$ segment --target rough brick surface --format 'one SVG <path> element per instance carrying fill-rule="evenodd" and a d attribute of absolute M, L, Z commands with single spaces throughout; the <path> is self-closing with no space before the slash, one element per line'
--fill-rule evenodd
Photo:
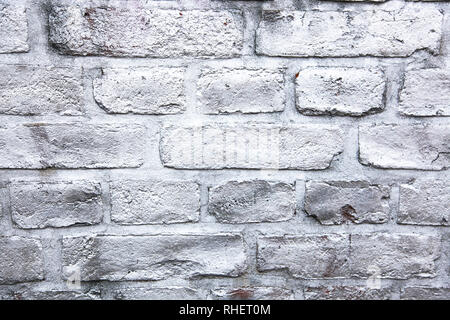
<path fill-rule="evenodd" d="M 0 125 L 0 144 L 3 148 L 0 158 L 0 168 L 21 168 L 28 169 L 51 168 L 104 168 L 127 167 L 139 167 L 142 163 L 142 149 L 144 145 L 142 137 L 145 132 L 143 126 L 132 124 L 127 125 L 106 123 L 99 124 L 65 123 L 52 124 L 48 123 L 29 123 L 21 125 L 9 126 Z"/>
<path fill-rule="evenodd" d="M 194 300 L 205 299 L 197 290 L 191 288 L 177 287 L 166 287 L 164 288 L 137 288 L 121 289 L 113 291 L 113 299 L 118 300 L 187 300 Z"/>
<path fill-rule="evenodd" d="M 205 114 L 216 114 L 233 113 L 237 112 L 244 113 L 276 112 L 284 110 L 285 99 L 283 71 L 279 69 L 247 68 L 209 68 L 202 71 L 197 87 L 197 92 L 199 104 Z"/>
<path fill-rule="evenodd" d="M 11 66 L 0 66 L 0 72 L 2 76 L 0 79 L 0 114 L 15 115 L 41 115 L 50 114 L 73 115 L 81 115 L 84 111 L 82 76 L 81 69 L 77 68 L 66 68 L 40 67 L 20 65 L 15 65 Z"/>
<path fill-rule="evenodd" d="M 50 29 L 49 38 L 51 44 L 61 53 L 75 55 L 94 55 L 138 57 L 174 57 L 193 56 L 206 57 L 210 56 L 221 57 L 231 57 L 240 55 L 243 44 L 243 18 L 240 12 L 189 10 L 172 10 L 150 9 L 146 10 L 131 7 L 125 8 L 111 6 L 87 7 L 54 5 L 51 9 L 49 16 L 49 25 Z"/>
<path fill-rule="evenodd" d="M 13 237 L 0 237 L 0 284 L 9 284 L 14 283 L 36 281 L 44 279 L 42 246 L 40 241 L 36 239 L 20 237 L 15 236 Z"/>
<path fill-rule="evenodd" d="M 349 272 L 349 235 L 326 234 L 324 235 L 308 235 L 296 236 L 274 237 L 263 237 L 258 239 L 257 264 L 258 271 L 280 270 L 285 269 L 295 278 L 308 279 L 337 278 L 348 276 Z"/>
<path fill-rule="evenodd" d="M 86 181 L 80 181 L 78 182 L 57 182 L 53 183 L 31 182 L 21 182 L 13 183 L 10 187 L 11 212 L 14 223 L 20 227 L 28 229 L 50 227 L 65 227 L 78 224 L 85 224 L 89 225 L 101 223 L 103 217 L 102 192 L 100 184 Z"/>
<path fill-rule="evenodd" d="M 28 36 L 28 25 L 26 8 L 21 6 L 11 6 L 0 3 L 0 53 L 17 53 L 29 51 Z"/>
<path fill-rule="evenodd" d="M 343 151 L 343 131 L 334 126 L 299 125 L 286 127 L 278 125 L 262 123 L 244 124 L 230 124 L 216 123 L 202 125 L 190 126 L 166 125 L 162 128 L 161 137 L 161 159 L 164 165 L 168 167 L 191 169 L 206 169 L 245 168 L 249 169 L 268 168 L 310 170 L 325 169 L 329 167 L 334 157 Z"/>
<path fill-rule="evenodd" d="M 380 289 L 364 287 L 336 286 L 325 286 L 323 287 L 309 287 L 305 288 L 304 293 L 305 300 L 387 300 L 391 299 L 392 295 L 392 288 L 380 288 Z"/>
<path fill-rule="evenodd" d="M 447 141 L 450 141 L 450 125 L 438 125 L 418 124 L 410 125 L 388 124 L 371 124 L 369 125 L 361 125 L 359 129 L 359 156 L 361 164 L 382 168 L 405 169 L 442 170 L 450 167 L 450 146 Z"/>
<path fill-rule="evenodd" d="M 389 204 L 388 204 L 390 188 L 386 186 L 373 184 L 366 182 L 326 182 L 310 181 L 306 184 L 305 207 L 306 213 L 317 218 L 319 222 L 326 225 L 339 224 L 347 222 L 360 223 L 383 223 L 387 221 L 389 217 Z"/>
<path fill-rule="evenodd" d="M 288 289 L 277 287 L 243 287 L 241 288 L 229 289 L 223 288 L 211 290 L 211 295 L 209 296 L 213 299 L 222 300 L 292 300 L 294 297 L 293 291 Z"/>
<path fill-rule="evenodd" d="M 403 115 L 420 116 L 450 116 L 450 70 L 432 69 L 425 69 L 421 70 L 408 71 L 405 76 L 403 88 L 401 92 L 399 110 Z"/>
<path fill-rule="evenodd" d="M 63 239 L 63 270 L 66 277 L 70 276 L 75 270 L 79 270 L 82 281 L 101 280 L 117 281 L 132 280 L 160 280 L 175 277 L 224 276 L 235 277 L 242 274 L 246 268 L 246 258 L 244 245 L 242 237 L 238 235 L 163 235 L 159 236 L 103 236 L 81 237 L 67 237 Z"/>
<path fill-rule="evenodd" d="M 359 116 L 383 111 L 384 107 L 384 97 L 386 84 L 384 75 L 381 70 L 371 70 L 355 68 L 309 68 L 300 71 L 296 76 L 296 96 L 297 108 L 301 113 L 309 115 L 321 115 L 325 114 L 340 115 Z"/>
<path fill-rule="evenodd" d="M 450 300 L 450 288 L 444 288 L 422 287 L 408 287 L 401 291 L 401 299 L 406 300 Z"/>
<path fill-rule="evenodd" d="M 101 79 L 94 79 L 94 97 L 97 102 L 106 112 L 111 113 L 162 114 L 171 114 L 182 113 L 185 109 L 184 82 L 184 68 L 137 68 L 135 69 L 103 69 Z"/>
<path fill-rule="evenodd" d="M 166 223 L 197 222 L 199 219 L 200 207 L 200 189 L 197 183 L 189 181 L 182 182 L 158 181 L 115 181 L 110 184 L 111 200 L 111 218 L 115 223 L 124 224 L 159 224 Z"/>
<path fill-rule="evenodd" d="M 434 277 L 436 269 L 435 261 L 440 255 L 440 241 L 439 237 L 426 235 L 412 234 L 374 233 L 376 234 L 360 234 L 351 235 L 351 251 L 352 263 L 351 268 L 353 276 L 364 278 L 376 275 L 382 278 L 399 279 L 407 279 L 413 277 Z"/>
<path fill-rule="evenodd" d="M 430 181 L 416 182 L 412 184 L 402 184 L 400 187 L 400 206 L 397 221 L 402 224 L 429 225 L 439 225 L 450 226 L 450 184 L 445 181 L 434 180 Z"/>
<path fill-rule="evenodd" d="M 381 56 L 396 57 L 408 56 L 420 49 L 426 49 L 436 54 L 439 53 L 443 16 L 437 9 L 423 7 L 419 10 L 409 6 L 403 9 L 394 11 L 378 10 L 356 11 L 263 11 L 262 20 L 256 33 L 256 50 L 258 54 L 273 56 L 289 56 L 308 57 L 312 56 L 327 57 Z"/>

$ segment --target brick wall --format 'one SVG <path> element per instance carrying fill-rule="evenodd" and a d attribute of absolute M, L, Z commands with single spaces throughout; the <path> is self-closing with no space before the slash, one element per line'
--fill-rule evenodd
<path fill-rule="evenodd" d="M 353 1 L 289 0 L 253 1 L 25 0 L 0 2 L 0 299 L 385 299 L 450 298 L 450 173 L 450 1 Z"/>

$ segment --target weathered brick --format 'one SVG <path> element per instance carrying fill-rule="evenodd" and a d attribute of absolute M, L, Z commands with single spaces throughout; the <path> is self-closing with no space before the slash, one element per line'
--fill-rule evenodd
<path fill-rule="evenodd" d="M 400 187 L 400 201 L 397 222 L 403 224 L 432 225 L 439 225 L 450 226 L 450 185 L 448 182 L 436 180 L 429 181 L 417 182 L 410 184 L 402 184 Z"/>
<path fill-rule="evenodd" d="M 2 149 L 0 156 L 0 168 L 19 168 L 30 169 L 53 168 L 104 168 L 127 167 L 139 167 L 143 162 L 143 155 L 145 130 L 143 126 L 135 124 L 114 124 L 110 123 L 90 124 L 76 123 L 33 123 L 14 125 L 0 125 L 0 145 Z"/>
<path fill-rule="evenodd" d="M 101 78 L 94 80 L 94 96 L 97 103 L 108 113 L 125 113 L 148 114 L 173 114 L 185 112 L 184 79 L 184 68 L 179 68 L 161 67 L 159 68 L 141 68 L 119 69 L 103 69 Z"/>
<path fill-rule="evenodd" d="M 2 4 L 0 4 L 0 53 L 14 53 L 27 52 L 29 51 L 28 38 L 28 26 L 26 10 L 23 6 L 13 6 Z"/>
<path fill-rule="evenodd" d="M 44 279 L 42 251 L 42 246 L 40 240 L 15 236 L 11 237 L 0 237 L 0 284 L 10 284 L 14 283 L 35 281 Z"/>
<path fill-rule="evenodd" d="M 348 286 L 322 286 L 320 287 L 309 287 L 305 288 L 304 293 L 305 300 L 388 300 L 392 298 L 392 288 L 386 288 L 374 289 L 366 287 Z"/>
<path fill-rule="evenodd" d="M 11 211 L 13 221 L 21 228 L 31 229 L 35 228 L 56 227 L 65 227 L 78 224 L 85 224 L 89 225 L 101 223 L 103 216 L 101 185 L 97 183 L 86 181 L 75 181 L 73 182 L 56 182 L 52 183 L 36 182 L 15 182 L 10 185 Z"/>
<path fill-rule="evenodd" d="M 329 167 L 334 157 L 343 151 L 343 131 L 334 126 L 324 125 L 293 125 L 285 126 L 276 124 L 262 123 L 233 124 L 227 123 L 209 123 L 211 124 L 183 125 L 167 124 L 163 126 L 161 131 L 160 152 L 162 162 L 167 167 L 190 169 L 208 169 L 241 168 L 247 169 L 268 168 L 310 170 L 325 169 Z"/>
<path fill-rule="evenodd" d="M 6 292 L 0 292 L 0 299 L 3 300 L 95 300 L 99 299 L 99 294 L 92 292 L 69 291 L 59 290 L 38 290 L 22 289 L 20 290 L 6 290 Z"/>
<path fill-rule="evenodd" d="M 95 6 L 62 6 L 54 5 L 49 15 L 49 41 L 60 53 L 75 55 L 99 55 L 123 57 L 181 57 L 185 56 L 206 57 L 231 57 L 240 55 L 243 44 L 243 15 L 239 12 L 220 11 L 180 10 L 148 9 L 135 7 Z"/>
<path fill-rule="evenodd" d="M 417 50 L 426 49 L 434 54 L 439 54 L 443 16 L 439 9 L 407 6 L 402 9 L 393 11 L 381 10 L 347 11 L 263 11 L 262 20 L 258 28 L 256 38 L 256 50 L 258 54 L 273 56 L 301 56 L 334 57 L 343 56 L 347 57 L 360 56 L 401 57 L 410 55 Z"/>
<path fill-rule="evenodd" d="M 436 287 L 407 287 L 401 291 L 400 298 L 403 300 L 450 300 L 450 288 Z"/>
<path fill-rule="evenodd" d="M 111 220 L 120 224 L 155 224 L 170 223 L 195 222 L 199 220 L 200 208 L 200 189 L 198 183 L 187 181 L 125 181 L 115 181 L 110 184 L 111 202 Z"/>
<path fill-rule="evenodd" d="M 260 271 L 265 271 L 287 269 L 292 276 L 296 278 L 309 279 L 334 278 L 340 278 L 348 276 L 349 272 L 349 235 L 330 234 L 326 235 L 312 235 L 261 237 L 257 241 L 257 269 Z"/>
<path fill-rule="evenodd" d="M 386 84 L 384 74 L 381 70 L 377 69 L 344 68 L 340 67 L 315 67 L 302 70 L 296 75 L 296 95 L 297 109 L 302 113 L 308 115 L 338 115 L 361 116 L 382 111 L 384 108 L 384 97 Z"/>
<path fill-rule="evenodd" d="M 45 115 L 49 114 L 72 115 L 80 115 L 84 113 L 82 73 L 80 68 L 67 68 L 45 67 L 18 65 L 9 65 L 7 66 L 0 66 L 0 72 L 2 76 L 0 79 L 0 114 L 15 115 Z"/>
<path fill-rule="evenodd" d="M 406 169 L 442 170 L 450 167 L 450 146 L 447 141 L 450 141 L 450 125 L 413 124 L 409 125 L 387 124 L 373 124 L 369 125 L 360 125 L 359 130 L 359 157 L 362 164 L 381 168 Z"/>
<path fill-rule="evenodd" d="M 360 278 L 366 278 L 372 276 L 379 276 L 380 278 L 401 279 L 407 279 L 413 277 L 435 277 L 435 261 L 440 255 L 440 237 L 417 234 L 372 233 L 374 234 L 351 234 L 351 256 L 352 264 L 351 266 L 352 276 Z"/>
<path fill-rule="evenodd" d="M 254 68 L 212 68 L 210 67 L 202 70 L 197 86 L 198 100 L 204 114 L 247 113 L 251 113 L 274 112 L 283 111 L 285 103 L 284 84 L 283 69 Z"/>
<path fill-rule="evenodd" d="M 176 276 L 189 278 L 201 276 L 229 276 L 234 277 L 243 273 L 246 268 L 246 255 L 243 240 L 240 235 L 222 234 L 224 235 L 166 235 L 144 236 L 106 236 L 78 237 L 63 237 L 62 261 L 64 274 L 68 276 L 79 267 L 81 281 L 104 280 L 116 281 L 135 280 L 162 280 Z"/>
<path fill-rule="evenodd" d="M 216 216 L 217 220 L 222 223 L 240 223 L 267 222 L 286 221 L 292 218 L 295 212 L 295 196 L 294 187 L 289 184 L 280 182 L 274 183 L 258 180 L 252 181 L 231 181 L 219 186 L 210 189 L 209 194 L 209 199 L 208 212 Z"/>
<path fill-rule="evenodd" d="M 277 287 L 241 287 L 237 288 L 230 289 L 222 288 L 211 290 L 210 298 L 217 300 L 293 300 L 294 298 L 293 291 L 285 288 Z"/>
<path fill-rule="evenodd" d="M 180 287 L 169 287 L 165 288 L 126 288 L 115 290 L 113 293 L 113 299 L 118 300 L 200 300 L 204 299 L 200 293 L 196 290 L 190 288 Z"/>
<path fill-rule="evenodd" d="M 436 69 L 424 69 L 422 70 L 408 71 L 405 76 L 403 87 L 400 94 L 399 110 L 401 114 L 415 116 L 450 116 L 450 69 L 446 70 Z"/>
<path fill-rule="evenodd" d="M 330 182 L 309 181 L 306 183 L 305 204 L 305 210 L 307 214 L 315 217 L 320 223 L 325 225 L 340 224 L 347 222 L 360 223 L 383 223 L 387 221 L 389 217 L 389 205 L 388 200 L 390 196 L 390 188 L 386 186 L 375 184 L 363 181 L 351 182 Z"/>

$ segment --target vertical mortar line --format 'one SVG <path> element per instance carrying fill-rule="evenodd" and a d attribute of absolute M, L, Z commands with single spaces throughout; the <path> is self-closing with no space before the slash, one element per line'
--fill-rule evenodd
<path fill-rule="evenodd" d="M 392 186 L 390 195 L 391 199 L 389 202 L 390 202 L 390 208 L 391 206 L 390 214 L 391 218 L 388 224 L 392 224 L 395 226 L 399 224 L 397 222 L 400 205 L 400 189 L 399 182 L 394 182 L 393 186 Z"/>
<path fill-rule="evenodd" d="M 209 222 L 209 220 L 213 217 L 210 217 L 208 212 L 209 194 L 209 187 L 210 187 L 205 180 L 206 179 L 201 179 L 201 182 L 199 182 L 200 186 L 200 214 L 198 223 L 202 223 Z"/>
<path fill-rule="evenodd" d="M 109 174 L 103 178 L 102 178 L 100 182 L 102 190 L 102 194 L 103 212 L 104 216 L 103 217 L 103 223 L 107 225 L 106 228 L 111 223 L 112 203 L 111 198 L 110 185 L 112 180 Z"/>
<path fill-rule="evenodd" d="M 295 216 L 293 220 L 294 221 L 300 223 L 304 222 L 307 218 L 307 216 L 305 210 L 305 205 L 306 185 L 306 181 L 305 179 L 303 180 L 295 180 L 294 184 L 295 188 L 296 205 L 295 212 Z"/>

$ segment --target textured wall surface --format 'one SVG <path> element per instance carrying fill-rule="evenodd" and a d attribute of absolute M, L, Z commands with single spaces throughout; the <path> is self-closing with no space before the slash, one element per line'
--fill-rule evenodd
<path fill-rule="evenodd" d="M 0 299 L 450 299 L 450 1 L 370 1 L 274 0 L 270 1 L 182 0 L 177 1 L 123 0 L 0 0 Z"/>

